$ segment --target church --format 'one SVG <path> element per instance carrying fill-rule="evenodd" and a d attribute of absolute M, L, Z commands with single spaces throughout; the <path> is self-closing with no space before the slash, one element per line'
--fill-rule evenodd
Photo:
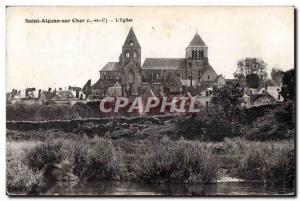
<path fill-rule="evenodd" d="M 184 58 L 145 58 L 143 65 L 141 59 L 142 49 L 140 44 L 132 27 L 131 27 L 122 48 L 121 53 L 117 62 L 108 62 L 100 71 L 100 78 L 95 84 L 91 86 L 91 96 L 97 99 L 107 96 L 137 96 L 147 92 L 147 90 L 151 90 L 155 94 L 162 94 L 166 95 L 179 94 L 183 94 L 189 92 L 193 95 L 198 95 L 210 87 L 224 85 L 226 81 L 222 75 L 218 75 L 209 63 L 208 56 L 208 47 L 197 32 L 185 49 L 186 53 Z"/>

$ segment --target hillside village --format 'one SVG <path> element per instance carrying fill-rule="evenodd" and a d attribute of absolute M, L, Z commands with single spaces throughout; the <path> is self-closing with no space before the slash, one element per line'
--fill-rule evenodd
<path fill-rule="evenodd" d="M 46 91 L 34 87 L 23 89 L 14 89 L 6 94 L 7 100 L 7 104 L 14 104 L 21 103 L 29 105 L 38 104 L 38 105 L 61 104 L 73 105 L 79 102 L 84 103 L 95 102 L 99 102 L 106 97 L 116 97 L 120 96 L 127 97 L 133 97 L 140 96 L 145 97 L 154 96 L 159 97 L 182 96 L 191 96 L 196 97 L 197 101 L 204 106 L 208 106 L 215 90 L 230 84 L 238 84 L 243 91 L 242 102 L 241 106 L 247 108 L 283 102 L 283 98 L 280 93 L 281 92 L 282 82 L 269 79 L 260 84 L 256 87 L 250 87 L 246 79 L 226 79 L 222 74 L 217 74 L 213 68 L 209 63 L 208 54 L 208 47 L 197 32 L 186 48 L 186 55 L 182 58 L 145 58 L 143 65 L 141 59 L 141 47 L 135 34 L 131 27 L 122 47 L 118 62 L 108 62 L 105 66 L 100 69 L 100 79 L 92 85 L 91 79 L 82 87 L 69 86 L 68 88 L 53 89 L 49 87 Z"/>

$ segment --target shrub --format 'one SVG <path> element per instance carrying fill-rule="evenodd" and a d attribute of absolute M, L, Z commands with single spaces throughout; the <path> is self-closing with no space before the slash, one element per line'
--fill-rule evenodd
<path fill-rule="evenodd" d="M 292 102 L 287 102 L 267 112 L 264 116 L 257 118 L 257 120 L 252 123 L 253 127 L 249 130 L 246 137 L 251 140 L 260 140 L 258 141 L 272 140 L 285 139 L 292 138 L 294 135 L 295 130 L 294 115 L 294 106 Z"/>
<path fill-rule="evenodd" d="M 94 115 L 95 111 L 93 109 L 86 104 L 79 102 L 77 103 L 72 106 L 73 110 L 77 113 L 79 117 L 84 118 L 90 118 L 96 116 Z"/>
<path fill-rule="evenodd" d="M 96 137 L 89 143 L 81 144 L 77 144 L 75 149 L 74 162 L 74 168 L 73 173 L 77 176 L 84 177 L 88 180 L 97 180 L 110 179 L 117 180 L 122 177 L 122 161 L 115 152 L 113 145 L 111 141 L 103 138 Z"/>
<path fill-rule="evenodd" d="M 7 170 L 6 175 L 7 173 L 6 182 L 8 192 L 13 191 L 22 191 L 27 190 L 38 180 L 39 176 L 39 172 L 35 172 L 26 165 L 21 162 L 22 161 L 12 160 L 8 160 L 7 163 Z"/>
<path fill-rule="evenodd" d="M 26 153 L 25 160 L 28 166 L 34 170 L 39 170 L 43 169 L 46 165 L 50 164 L 59 163 L 62 159 L 63 158 L 62 151 L 62 145 L 60 142 L 48 141 L 44 144 L 42 144 L 35 147 L 31 149 Z"/>
<path fill-rule="evenodd" d="M 243 134 L 243 126 L 237 122 L 231 122 L 226 119 L 221 117 L 214 113 L 211 113 L 203 115 L 194 117 L 195 116 L 188 117 L 178 120 L 177 125 L 177 130 L 175 135 L 179 136 L 183 136 L 184 138 L 191 139 L 199 139 L 209 141 L 222 141 L 226 137 L 235 137 Z"/>
<path fill-rule="evenodd" d="M 240 163 L 238 167 L 238 174 L 240 177 L 252 180 L 263 180 L 270 183 L 282 183 L 293 184 L 295 181 L 295 158 L 293 146 L 293 143 L 286 142 L 276 146 L 271 143 L 252 143 L 251 146 L 244 147 L 244 150 L 247 150 L 244 156 L 240 158 Z"/>
<path fill-rule="evenodd" d="M 203 183 L 210 182 L 216 179 L 218 164 L 216 160 L 213 156 L 211 152 L 207 149 L 199 142 L 190 142 L 182 140 L 170 142 L 170 140 L 164 138 L 152 147 L 154 148 L 148 153 L 139 161 L 137 163 L 135 170 L 136 175 L 139 180 L 151 182 L 155 182 L 162 183 L 160 182 L 181 183 Z"/>

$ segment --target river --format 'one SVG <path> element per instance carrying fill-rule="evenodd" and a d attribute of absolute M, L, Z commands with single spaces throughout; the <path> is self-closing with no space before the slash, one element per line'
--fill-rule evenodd
<path fill-rule="evenodd" d="M 49 194 L 64 195 L 86 195 L 95 196 L 99 195 L 104 196 L 110 195 L 117 196 L 125 195 L 130 196 L 154 195 L 169 196 L 188 196 L 192 195 L 205 196 L 236 195 L 234 196 L 241 195 L 263 196 L 280 195 L 294 195 L 294 190 L 285 186 L 279 185 L 271 185 L 260 182 L 237 181 L 233 182 L 221 182 L 209 184 L 146 184 L 130 182 L 101 182 L 87 182 L 73 185 L 69 183 L 60 183 L 54 188 L 49 191 Z"/>

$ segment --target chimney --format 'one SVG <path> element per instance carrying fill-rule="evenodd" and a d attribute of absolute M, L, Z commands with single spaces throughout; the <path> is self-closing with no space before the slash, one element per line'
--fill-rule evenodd
<path fill-rule="evenodd" d="M 52 92 L 50 91 L 52 90 L 50 86 L 48 89 L 48 92 Z"/>
<path fill-rule="evenodd" d="M 42 97 L 41 96 L 41 89 L 39 89 L 38 92 L 38 98 Z"/>

